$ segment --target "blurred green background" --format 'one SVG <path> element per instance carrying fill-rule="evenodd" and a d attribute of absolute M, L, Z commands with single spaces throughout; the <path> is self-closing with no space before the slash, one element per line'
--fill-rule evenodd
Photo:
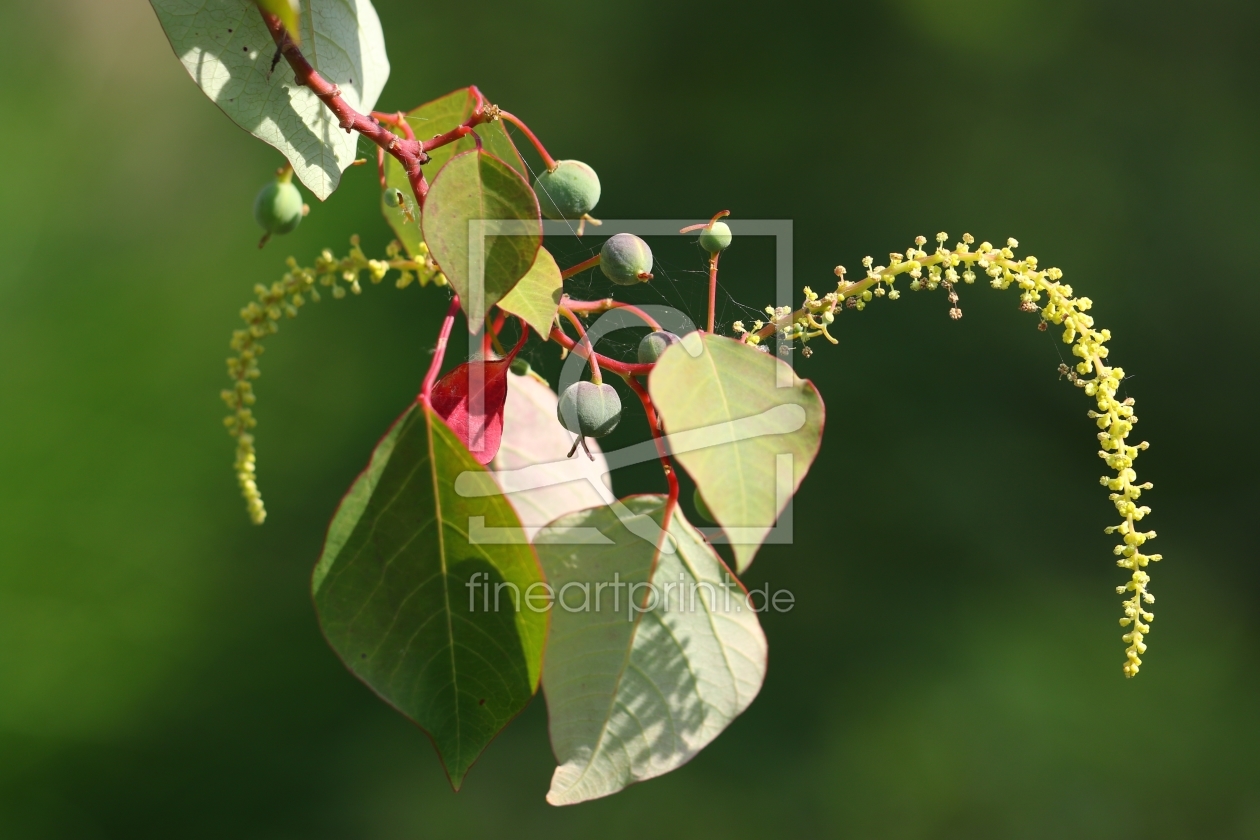
<path fill-rule="evenodd" d="M 1260 837 L 1255 525 L 1257 241 L 1260 218 L 1260 6 L 1249 0 L 895 0 L 840 3 L 425 3 L 377 0 L 394 70 L 380 106 L 406 108 L 471 82 L 530 122 L 557 156 L 584 159 L 600 172 L 606 218 L 704 218 L 725 207 L 738 217 L 794 220 L 796 283 L 828 289 L 833 265 L 882 256 L 936 230 L 1020 243 L 1093 298 L 1153 449 L 1139 461 L 1166 561 L 1152 569 L 1157 618 L 1142 676 L 1124 681 L 1107 501 L 1084 397 L 1056 376 L 1062 344 L 1016 312 L 1016 294 L 965 287 L 961 323 L 950 322 L 942 295 L 911 296 L 842 319 L 841 342 L 796 365 L 819 385 L 830 414 L 823 450 L 796 502 L 796 545 L 765 548 L 745 580 L 795 590 L 797 609 L 763 617 L 772 650 L 768 683 L 749 711 L 687 767 L 603 801 L 561 810 L 543 803 L 552 765 L 540 700 L 494 743 L 456 796 L 423 735 L 348 676 L 321 640 L 306 589 L 328 516 L 384 428 L 415 393 L 446 298 L 442 291 L 369 287 L 362 296 L 309 308 L 270 342 L 258 388 L 260 479 L 272 516 L 262 529 L 249 526 L 231 474 L 232 445 L 219 423 L 227 340 L 253 284 L 277 279 L 290 252 L 303 260 L 359 231 L 370 254 L 388 242 L 371 169 L 350 170 L 340 191 L 295 233 L 259 251 L 249 203 L 280 157 L 230 124 L 191 84 L 142 0 L 0 4 L 0 113 L 0 381 L 5 399 L 0 454 L 0 838 L 389 838 L 462 837 L 1241 838 Z M 722 262 L 732 298 L 756 308 L 772 301 L 772 279 L 736 246 Z M 673 290 L 694 297 L 700 258 L 692 249 L 666 264 Z M 656 486 L 636 473 L 622 487 Z"/>

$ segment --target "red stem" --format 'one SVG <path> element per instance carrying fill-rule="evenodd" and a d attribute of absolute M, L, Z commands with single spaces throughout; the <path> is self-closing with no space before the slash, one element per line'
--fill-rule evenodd
<path fill-rule="evenodd" d="M 601 258 L 601 254 L 597 254 L 561 272 L 562 279 L 567 279 L 583 271 L 600 264 Z"/>
<path fill-rule="evenodd" d="M 465 124 L 461 124 L 455 128 L 421 143 L 421 148 L 426 151 L 454 142 L 468 135 L 472 130 L 471 125 Z"/>
<path fill-rule="evenodd" d="M 646 375 L 651 372 L 654 364 L 634 364 L 622 362 L 599 354 L 595 354 L 602 369 L 606 369 L 621 375 Z M 557 327 L 553 327 L 550 336 L 565 348 L 587 358 L 587 352 L 585 344 L 575 342 Z"/>
<path fill-rule="evenodd" d="M 380 183 L 382 190 L 387 189 L 387 181 L 385 165 L 385 154 L 384 149 L 378 147 L 377 152 L 378 174 Z"/>
<path fill-rule="evenodd" d="M 552 158 L 536 135 L 530 130 L 526 124 L 514 115 L 508 112 L 500 110 L 499 115 L 502 119 L 509 121 L 524 133 L 535 147 L 549 171 L 554 170 L 557 166 L 557 162 Z"/>
<path fill-rule="evenodd" d="M 602 376 L 597 355 L 593 352 L 593 347 L 587 334 L 580 321 L 570 309 L 562 306 L 558 310 L 573 324 L 579 335 L 585 352 L 581 354 L 587 358 L 591 368 L 591 381 L 597 384 L 602 383 Z"/>
<path fill-rule="evenodd" d="M 453 295 L 451 303 L 441 328 L 430 367 L 423 382 L 419 398 L 426 406 L 430 407 L 430 396 L 432 388 L 438 377 L 444 358 L 456 314 L 460 308 L 460 300 L 458 295 Z"/>
<path fill-rule="evenodd" d="M 631 376 L 625 376 L 625 380 L 630 388 L 637 394 L 642 402 L 669 488 L 668 499 L 663 515 L 662 524 L 662 531 L 668 531 L 673 512 L 677 505 L 679 494 L 679 487 L 675 471 L 665 448 L 660 422 L 649 394 L 642 384 Z"/>
<path fill-rule="evenodd" d="M 714 332 L 715 324 L 715 314 L 717 279 L 718 263 L 720 252 L 712 254 L 710 259 L 709 294 L 707 328 L 707 332 L 711 334 Z"/>
<path fill-rule="evenodd" d="M 307 87 L 337 116 L 340 127 L 348 132 L 357 131 L 396 158 L 403 165 L 418 200 L 422 201 L 427 188 L 423 183 L 421 165 L 428 161 L 428 156 L 415 140 L 399 137 L 376 121 L 358 112 L 342 99 L 339 88 L 326 80 L 317 72 L 290 38 L 284 25 L 275 15 L 260 10 L 262 18 L 279 49 L 293 70 L 297 84 Z"/>
<path fill-rule="evenodd" d="M 406 118 L 406 114 L 402 112 L 388 113 L 373 111 L 370 115 L 372 118 L 380 122 L 388 123 L 402 130 L 406 137 L 411 140 L 416 140 L 414 132 Z"/>
<path fill-rule="evenodd" d="M 422 143 L 418 142 L 405 119 L 396 120 L 394 116 L 373 112 L 400 126 L 407 136 L 401 138 L 371 117 L 359 113 L 342 98 L 338 86 L 327 81 L 315 70 L 298 47 L 290 38 L 282 22 L 275 16 L 260 9 L 261 16 L 274 41 L 294 73 L 296 83 L 310 89 L 337 118 L 341 128 L 348 132 L 357 131 L 400 162 L 404 168 L 416 199 L 422 207 L 429 187 L 420 168 L 430 160 L 427 151 L 458 139 L 466 134 L 474 126 L 486 121 L 488 117 L 483 95 L 473 87 L 478 103 L 473 113 L 461 127 Z"/>
<path fill-rule="evenodd" d="M 565 295 L 562 300 L 562 305 L 575 312 L 585 311 L 594 312 L 603 312 L 612 309 L 623 309 L 637 316 L 649 326 L 658 331 L 662 330 L 660 324 L 648 314 L 636 306 L 614 300 L 610 298 L 596 301 L 589 301 L 572 299 Z"/>

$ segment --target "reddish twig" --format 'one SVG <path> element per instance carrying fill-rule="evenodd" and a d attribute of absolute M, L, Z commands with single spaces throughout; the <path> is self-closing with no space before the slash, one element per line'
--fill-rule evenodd
<path fill-rule="evenodd" d="M 679 487 L 675 471 L 664 444 L 663 433 L 659 419 L 648 391 L 632 376 L 623 377 L 628 385 L 639 397 L 643 405 L 668 485 L 668 500 L 663 514 L 662 531 L 668 531 L 673 512 L 677 505 L 679 494 Z"/>
<path fill-rule="evenodd" d="M 651 372 L 653 364 L 634 364 L 622 362 L 596 353 L 595 355 L 601 368 L 609 370 L 620 375 L 642 376 Z M 553 327 L 549 337 L 570 351 L 576 352 L 586 358 L 586 346 L 573 340 L 557 327 Z"/>
<path fill-rule="evenodd" d="M 604 312 L 614 309 L 622 309 L 637 316 L 653 329 L 658 331 L 662 330 L 660 324 L 643 310 L 631 304 L 621 302 L 610 298 L 594 301 L 577 300 L 564 295 L 560 304 L 575 312 Z"/>
<path fill-rule="evenodd" d="M 286 28 L 279 18 L 260 9 L 263 20 L 279 49 L 292 69 L 297 83 L 310 89 L 337 118 L 341 128 L 348 132 L 356 131 L 396 158 L 402 164 L 418 200 L 422 201 L 427 188 L 424 182 L 421 166 L 429 160 L 417 141 L 399 137 L 376 121 L 356 111 L 341 97 L 339 88 L 326 80 L 316 71 L 289 36 Z"/>
<path fill-rule="evenodd" d="M 369 115 L 377 121 L 390 124 L 401 130 L 409 140 L 417 140 L 414 132 L 406 118 L 406 114 L 403 112 L 387 113 L 374 111 Z"/>
<path fill-rule="evenodd" d="M 562 279 L 567 279 L 581 272 L 600 264 L 601 258 L 601 254 L 597 254 L 561 272 Z"/>
<path fill-rule="evenodd" d="M 514 115 L 500 109 L 499 114 L 500 118 L 506 120 L 514 125 L 526 135 L 540 155 L 544 164 L 549 171 L 555 170 L 558 164 L 551 156 L 537 137 L 524 122 Z"/>
<path fill-rule="evenodd" d="M 430 407 L 430 395 L 441 368 L 456 314 L 460 309 L 460 300 L 458 295 L 453 295 L 451 303 L 440 330 L 432 362 L 423 382 L 419 398 L 425 405 Z"/>
<path fill-rule="evenodd" d="M 442 134 L 437 135 L 429 140 L 424 141 L 420 144 L 422 149 L 426 151 L 454 142 L 466 136 L 472 132 L 472 126 L 467 124 L 463 124 Z"/>
<path fill-rule="evenodd" d="M 731 214 L 729 210 L 723 210 L 714 215 L 708 223 L 700 223 L 683 227 L 679 232 L 683 234 L 702 229 L 711 229 L 718 220 Z"/>
<path fill-rule="evenodd" d="M 720 252 L 716 252 L 711 255 L 709 263 L 709 299 L 707 323 L 707 333 L 713 333 L 715 326 L 715 314 L 718 259 Z M 729 210 L 722 210 L 713 216 L 709 222 L 696 224 L 684 227 L 679 232 L 683 234 L 698 230 L 710 230 L 718 220 L 731 214 Z"/>
<path fill-rule="evenodd" d="M 715 315 L 718 263 L 720 252 L 716 252 L 710 256 L 709 285 L 709 292 L 707 326 L 707 333 L 713 334 L 715 327 Z"/>
<path fill-rule="evenodd" d="M 572 311 L 566 307 L 562 306 L 558 309 L 573 325 L 578 333 L 584 350 L 582 354 L 588 361 L 591 368 L 591 381 L 597 384 L 602 383 L 602 377 L 597 354 L 594 353 L 593 346 L 585 330 L 580 321 Z"/>
<path fill-rule="evenodd" d="M 357 131 L 400 162 L 406 173 L 417 201 L 422 207 L 429 187 L 420 167 L 429 161 L 428 151 L 459 139 L 471 131 L 472 127 L 489 119 L 484 98 L 474 86 L 473 91 L 477 98 L 477 106 L 464 125 L 422 143 L 416 140 L 403 114 L 400 121 L 397 116 L 374 112 L 372 117 L 359 113 L 342 98 L 338 86 L 324 79 L 314 68 L 291 38 L 279 18 L 260 9 L 260 13 L 274 41 L 294 73 L 296 82 L 312 91 L 338 119 L 339 126 L 349 133 Z M 399 127 L 407 136 L 399 137 L 374 118 L 382 116 Z"/>

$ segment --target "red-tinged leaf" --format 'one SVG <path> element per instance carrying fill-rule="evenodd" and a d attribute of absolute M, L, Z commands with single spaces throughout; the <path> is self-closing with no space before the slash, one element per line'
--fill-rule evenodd
<path fill-rule="evenodd" d="M 504 410 L 507 394 L 507 377 L 512 357 L 490 361 L 478 360 L 463 363 L 444 376 L 435 384 L 430 397 L 430 403 L 434 411 L 442 418 L 480 464 L 488 464 L 498 451 L 502 439 Z"/>
<path fill-rule="evenodd" d="M 528 338 L 528 330 L 522 322 L 522 333 L 517 343 L 502 360 L 474 360 L 460 365 L 438 381 L 434 386 L 429 398 L 430 406 L 448 425 L 479 463 L 486 465 L 494 458 L 501 444 L 510 365 Z"/>

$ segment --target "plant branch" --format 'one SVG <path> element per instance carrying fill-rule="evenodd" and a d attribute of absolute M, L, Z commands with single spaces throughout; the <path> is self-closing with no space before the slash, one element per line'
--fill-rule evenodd
<path fill-rule="evenodd" d="M 653 368 L 653 364 L 634 364 L 622 362 L 596 353 L 595 355 L 602 369 L 608 369 L 620 375 L 640 376 L 649 374 Z M 562 346 L 588 359 L 585 343 L 576 342 L 565 334 L 559 327 L 553 327 L 550 336 Z"/>
<path fill-rule="evenodd" d="M 413 139 L 401 138 L 370 117 L 359 113 L 342 98 L 338 86 L 329 82 L 318 73 L 290 37 L 282 21 L 276 16 L 260 9 L 263 20 L 280 51 L 292 69 L 297 83 L 310 89 L 338 119 L 339 126 L 347 132 L 357 131 L 396 158 L 402 164 L 418 200 L 422 202 L 427 189 L 421 166 L 429 160 L 420 144 Z"/>
<path fill-rule="evenodd" d="M 601 254 L 597 254 L 561 272 L 562 279 L 567 279 L 581 272 L 600 264 L 601 260 Z"/>
<path fill-rule="evenodd" d="M 297 83 L 310 89 L 338 119 L 339 126 L 348 133 L 357 131 L 400 162 L 406 173 L 417 201 L 423 205 L 428 188 L 421 166 L 429 161 L 428 151 L 455 141 L 470 133 L 473 127 L 491 118 L 480 91 L 473 87 L 478 102 L 473 114 L 459 127 L 422 143 L 417 141 L 404 115 L 378 112 L 363 116 L 341 97 L 339 86 L 323 78 L 309 62 L 278 17 L 260 9 L 263 20 L 278 48 L 293 71 Z M 402 130 L 406 136 L 400 138 L 377 120 L 391 123 Z"/>
<path fill-rule="evenodd" d="M 679 494 L 679 486 L 674 468 L 665 447 L 661 425 L 649 393 L 634 377 L 627 375 L 623 377 L 628 386 L 640 397 L 668 485 L 668 500 L 663 516 L 662 531 L 668 531 L 673 512 L 677 505 Z"/>
<path fill-rule="evenodd" d="M 623 309 L 638 317 L 654 330 L 661 331 L 662 328 L 658 322 L 637 306 L 607 298 L 595 301 L 577 300 L 564 295 L 561 301 L 561 305 L 574 312 L 602 313 L 615 309 Z"/>
<path fill-rule="evenodd" d="M 409 140 L 416 140 L 415 134 L 406 118 L 406 114 L 402 112 L 389 113 L 374 111 L 369 115 L 379 122 L 391 124 L 402 131 Z"/>
<path fill-rule="evenodd" d="M 456 293 L 453 297 L 442 325 L 430 367 L 423 382 L 419 398 L 426 406 L 430 406 L 430 397 L 431 391 L 441 369 L 455 317 L 460 309 L 460 299 Z"/>
<path fill-rule="evenodd" d="M 524 122 L 514 115 L 500 109 L 498 113 L 499 117 L 513 124 L 526 135 L 540 155 L 549 172 L 555 170 L 558 164 L 550 155 L 537 137 Z"/>
<path fill-rule="evenodd" d="M 707 333 L 713 334 L 715 327 L 715 315 L 718 263 L 720 252 L 716 252 L 710 256 L 709 273 L 709 291 L 707 325 Z"/>
<path fill-rule="evenodd" d="M 595 354 L 590 339 L 580 321 L 572 311 L 564 306 L 560 306 L 559 310 L 573 325 L 578 333 L 585 352 L 581 353 L 588 361 L 591 368 L 591 381 L 597 384 L 602 383 L 602 377 L 597 354 Z"/>

